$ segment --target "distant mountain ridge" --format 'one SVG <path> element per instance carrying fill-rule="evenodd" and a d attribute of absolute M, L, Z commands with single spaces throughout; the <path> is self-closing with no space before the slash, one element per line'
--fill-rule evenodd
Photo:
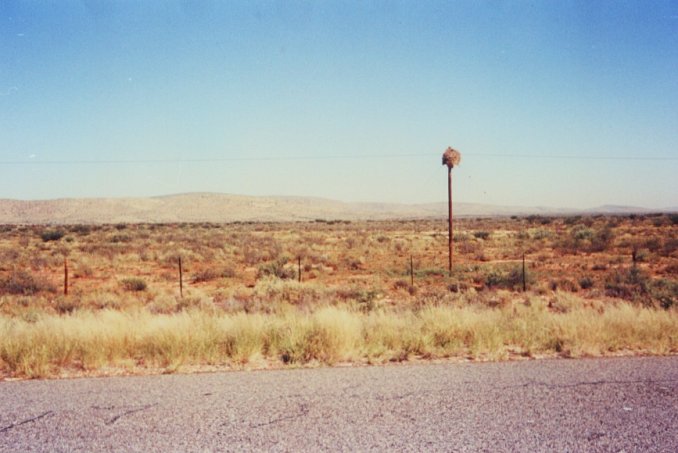
<path fill-rule="evenodd" d="M 447 203 L 404 204 L 392 203 L 350 203 L 314 197 L 272 196 L 263 197 L 212 193 L 188 193 L 182 194 L 140 198 L 95 198 L 40 200 L 26 201 L 22 200 L 0 199 L 0 224 L 70 224 L 207 222 L 256 221 L 304 221 L 320 219 L 329 220 L 374 220 L 428 218 L 444 218 L 447 214 Z M 652 211 L 644 208 L 617 206 L 607 206 L 584 210 L 531 207 L 502 206 L 458 202 L 454 204 L 455 216 L 497 216 L 538 214 L 543 215 L 601 213 L 642 213 Z"/>

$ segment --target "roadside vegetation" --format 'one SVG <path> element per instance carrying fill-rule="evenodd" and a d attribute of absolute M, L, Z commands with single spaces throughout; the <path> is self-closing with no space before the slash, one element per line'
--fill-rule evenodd
<path fill-rule="evenodd" d="M 631 354 L 670 354 L 678 352 L 678 222 L 673 215 L 523 217 L 457 220 L 455 234 L 455 267 L 452 277 L 446 271 L 447 229 L 444 221 L 343 222 L 318 220 L 312 222 L 148 225 L 0 226 L 0 377 L 49 377 L 91 374 L 169 372 L 224 368 L 332 365 L 345 362 L 361 364 L 437 359 L 490 360 L 543 357 L 577 357 Z M 68 294 L 63 294 L 66 271 L 68 275 Z M 179 285 L 179 258 L 183 282 Z"/>

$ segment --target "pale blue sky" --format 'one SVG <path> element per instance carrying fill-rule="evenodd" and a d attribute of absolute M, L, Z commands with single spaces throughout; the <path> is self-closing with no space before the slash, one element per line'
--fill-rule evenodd
<path fill-rule="evenodd" d="M 461 150 L 463 163 L 455 170 L 455 200 L 470 202 L 586 208 L 608 203 L 658 208 L 678 205 L 678 1 L 369 1 L 267 2 L 245 1 L 4 1 L 0 2 L 0 198 L 37 199 L 66 197 L 143 196 L 202 191 L 255 195 L 318 196 L 349 201 L 422 202 L 446 200 L 446 174 L 439 157 L 448 145 Z"/>

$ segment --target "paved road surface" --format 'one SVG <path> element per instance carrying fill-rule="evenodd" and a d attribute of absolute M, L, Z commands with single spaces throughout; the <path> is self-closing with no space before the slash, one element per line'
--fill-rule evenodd
<path fill-rule="evenodd" d="M 678 357 L 589 360 L 555 360 L 499 363 L 424 365 L 222 373 L 217 374 L 11 382 L 0 383 L 0 451 L 216 451 L 268 450 L 281 451 L 316 450 L 496 451 L 678 451 Z"/>

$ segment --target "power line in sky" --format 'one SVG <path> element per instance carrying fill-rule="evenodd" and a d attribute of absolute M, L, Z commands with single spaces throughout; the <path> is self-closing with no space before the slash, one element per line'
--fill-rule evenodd
<path fill-rule="evenodd" d="M 30 160 L 0 161 L 0 165 L 98 165 L 131 164 L 204 163 L 235 162 L 262 161 L 290 161 L 313 160 L 353 160 L 376 159 L 413 158 L 439 158 L 438 154 L 363 154 L 359 155 L 300 156 L 273 156 L 263 157 L 259 156 L 245 157 L 210 158 L 174 158 L 152 159 L 105 159 L 99 160 L 85 159 L 63 160 Z M 588 160 L 611 161 L 678 161 L 678 156 L 673 157 L 665 156 L 605 156 L 583 155 L 550 155 L 528 154 L 480 153 L 466 153 L 463 159 L 478 158 L 514 158 L 560 160 Z"/>

